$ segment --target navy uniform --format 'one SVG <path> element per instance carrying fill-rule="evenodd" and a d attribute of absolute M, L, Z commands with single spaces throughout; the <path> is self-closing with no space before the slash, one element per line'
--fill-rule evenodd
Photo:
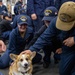
<path fill-rule="evenodd" d="M 27 26 L 25 35 L 23 36 L 25 37 L 21 37 L 19 30 L 19 28 L 17 27 L 14 29 L 12 31 L 9 38 L 9 44 L 8 48 L 4 54 L 0 57 L 0 68 L 5 68 L 9 66 L 9 63 L 11 60 L 9 56 L 11 54 L 9 53 L 20 54 L 21 51 L 23 51 L 26 45 L 27 44 L 28 44 L 30 40 L 31 40 L 33 36 L 33 32 L 32 28 L 31 28 Z M 21 15 L 18 17 L 17 24 L 19 25 L 26 24 L 27 25 L 28 24 L 27 19 L 27 17 L 23 15 Z M 37 57 L 36 55 L 35 58 L 36 60 L 33 59 L 33 62 L 36 63 L 37 61 L 37 63 L 41 60 L 42 56 L 38 54 L 37 53 Z"/>
<path fill-rule="evenodd" d="M 15 5 L 21 4 L 22 5 L 23 4 L 22 0 L 18 0 Z"/>
<path fill-rule="evenodd" d="M 12 15 L 10 13 L 4 12 L 2 13 L 3 17 L 2 21 L 0 23 L 0 27 L 1 35 L 4 41 L 9 39 L 9 36 L 12 29 L 11 25 L 12 19 Z"/>
<path fill-rule="evenodd" d="M 22 7 L 22 3 L 23 5 L 22 0 L 18 0 L 15 5 L 14 7 L 14 11 L 15 15 L 18 15 L 18 9 L 19 11 Z"/>
<path fill-rule="evenodd" d="M 51 45 L 47 45 L 43 48 L 45 55 L 43 59 L 44 60 L 44 64 L 43 62 L 44 66 L 43 64 L 44 68 L 50 67 L 49 66 L 49 65 L 51 61 L 50 62 L 50 57 L 52 50 L 55 54 L 56 49 L 59 48 L 60 45 L 58 43 L 58 47 L 56 44 L 57 44 L 57 40 L 55 39 L 57 39 L 56 37 L 52 43 L 52 45 L 50 44 Z M 51 7 L 47 7 L 45 10 L 44 16 L 42 20 L 44 21 L 48 21 L 51 22 L 51 20 L 57 16 L 58 10 L 53 6 L 49 6 Z M 36 32 L 32 40 L 31 41 L 28 45 L 26 49 L 30 49 L 28 48 L 33 45 L 42 33 L 46 30 L 47 26 L 45 25 L 44 25 L 38 30 L 40 31 Z M 54 55 L 55 59 L 57 59 L 55 56 L 57 55 Z M 60 59 L 60 56 L 59 57 Z"/>
<path fill-rule="evenodd" d="M 15 15 L 18 15 L 18 9 L 19 11 L 22 7 L 22 5 L 20 4 L 14 6 L 14 11 Z"/>
<path fill-rule="evenodd" d="M 0 1 L 2 5 L 0 7 L 0 13 L 3 11 L 9 12 L 8 11 L 6 6 L 2 4 L 2 0 L 0 0 Z"/>
<path fill-rule="evenodd" d="M 28 0 L 27 3 L 27 14 L 31 17 L 32 14 L 36 14 L 37 18 L 36 20 L 32 20 L 33 22 L 34 28 L 34 32 L 36 32 L 40 29 L 43 24 L 42 19 L 44 15 L 44 11 L 47 7 L 55 5 L 54 4 L 54 0 Z"/>
<path fill-rule="evenodd" d="M 60 6 L 65 2 L 70 1 L 74 1 L 75 3 L 75 0 L 55 0 L 55 6 L 59 11 Z"/>
<path fill-rule="evenodd" d="M 74 43 L 70 48 L 69 46 L 64 44 L 63 42 L 64 40 L 69 38 L 70 37 L 74 37 L 73 41 L 74 41 L 75 44 L 75 30 L 74 24 L 75 26 L 74 22 L 75 24 L 75 13 L 74 15 L 75 11 L 75 7 L 74 9 L 75 3 L 75 2 L 67 2 L 63 4 L 60 9 L 58 15 L 58 17 L 57 17 L 51 21 L 51 22 L 49 26 L 45 31 L 38 39 L 34 45 L 30 47 L 30 50 L 33 51 L 38 51 L 46 45 L 51 44 L 52 43 L 52 39 L 58 35 L 60 36 L 58 37 L 61 41 L 62 45 L 62 51 L 60 63 L 59 71 L 60 75 L 75 75 L 75 45 Z M 60 32 L 61 29 L 61 34 Z"/>

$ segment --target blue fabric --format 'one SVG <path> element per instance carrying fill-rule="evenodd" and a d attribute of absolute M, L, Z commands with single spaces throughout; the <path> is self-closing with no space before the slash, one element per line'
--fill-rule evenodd
<path fill-rule="evenodd" d="M 20 4 L 14 6 L 14 11 L 15 15 L 16 15 L 20 14 L 18 12 L 22 7 L 22 5 Z"/>
<path fill-rule="evenodd" d="M 60 6 L 65 2 L 70 1 L 74 1 L 75 3 L 75 0 L 55 0 L 55 6 L 59 11 Z"/>
<path fill-rule="evenodd" d="M 57 8 L 53 7 L 55 6 L 49 6 L 51 7 L 47 7 L 44 12 L 44 16 L 42 20 L 45 20 L 50 21 L 55 17 L 57 16 L 58 12 Z"/>
<path fill-rule="evenodd" d="M 2 33 L 2 38 L 5 40 L 9 40 L 9 36 L 11 32 L 12 31 L 7 31 Z"/>
<path fill-rule="evenodd" d="M 72 75 L 73 74 L 74 75 L 75 73 L 75 45 L 74 45 L 71 47 L 65 46 L 62 42 L 69 37 L 75 37 L 75 28 L 73 28 L 69 31 L 61 31 L 56 28 L 56 18 L 52 20 L 49 26 L 45 31 L 38 39 L 35 43 L 34 45 L 29 48 L 31 51 L 38 51 L 46 45 L 51 44 L 52 43 L 52 39 L 58 35 L 59 33 L 59 37 L 57 37 L 61 40 L 62 46 L 62 51 L 60 65 L 60 69 L 59 67 L 60 71 L 60 75 Z"/>
<path fill-rule="evenodd" d="M 28 27 L 27 28 L 26 33 L 23 39 L 22 36 L 21 38 L 18 28 L 13 29 L 10 35 L 9 39 L 9 43 L 8 48 L 4 54 L 0 57 L 0 68 L 4 68 L 8 67 L 11 61 L 10 56 L 9 58 L 10 53 L 19 54 L 21 53 L 19 52 L 22 52 L 25 48 L 25 46 L 29 43 L 32 38 L 33 34 L 33 32 L 32 28 Z M 34 61 L 35 64 L 37 62 L 38 63 L 41 59 L 42 58 L 41 55 L 37 54 L 37 55 L 33 61 Z M 37 60 L 36 61 L 36 59 L 37 59 Z"/>
<path fill-rule="evenodd" d="M 27 3 L 27 14 L 30 15 L 34 13 L 37 13 L 35 14 L 43 16 L 44 15 L 44 11 L 47 7 L 55 5 L 54 4 L 54 0 L 28 0 Z"/>
<path fill-rule="evenodd" d="M 8 11 L 5 5 L 1 5 L 3 6 L 0 6 L 0 15 L 2 11 L 4 11 L 8 12 Z"/>
<path fill-rule="evenodd" d="M 34 32 L 35 34 L 43 25 L 43 21 L 42 20 L 43 16 L 37 16 L 37 19 L 32 21 L 33 22 Z"/>
<path fill-rule="evenodd" d="M 16 28 L 17 26 L 17 20 L 20 15 L 16 15 L 14 18 L 12 28 Z M 31 26 L 33 30 L 33 28 L 31 19 L 28 15 L 24 15 L 26 16 L 28 20 L 27 19 L 28 23 L 28 25 L 30 28 Z M 21 13 L 21 15 L 22 15 L 22 14 Z"/>
<path fill-rule="evenodd" d="M 27 19 L 28 20 L 27 16 L 23 15 L 19 15 L 17 19 L 17 24 L 20 25 L 24 24 L 28 25 Z"/>
<path fill-rule="evenodd" d="M 9 38 L 9 43 L 8 48 L 4 54 L 2 54 L 4 55 L 0 57 L 0 68 L 4 68 L 9 66 L 10 59 L 9 54 L 12 53 L 18 54 L 24 50 L 26 43 L 27 45 L 30 40 L 31 40 L 33 32 L 32 28 L 28 27 L 24 38 L 21 37 L 19 32 L 18 29 L 18 28 L 12 30 L 12 31 Z"/>

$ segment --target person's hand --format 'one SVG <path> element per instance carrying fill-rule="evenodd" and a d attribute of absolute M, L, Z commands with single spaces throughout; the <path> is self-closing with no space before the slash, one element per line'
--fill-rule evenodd
<path fill-rule="evenodd" d="M 6 51 L 6 46 L 2 40 L 0 40 L 0 52 L 2 52 Z"/>
<path fill-rule="evenodd" d="M 36 20 L 37 19 L 37 15 L 36 14 L 32 14 L 31 16 L 32 20 Z"/>
<path fill-rule="evenodd" d="M 20 53 L 21 54 L 25 54 L 26 53 L 31 55 L 33 53 L 29 50 L 26 50 Z"/>
<path fill-rule="evenodd" d="M 67 39 L 63 41 L 64 45 L 65 45 L 69 47 L 73 46 L 75 44 L 74 39 L 74 37 L 71 37 L 67 38 Z"/>
<path fill-rule="evenodd" d="M 62 53 L 62 48 L 58 48 L 55 53 L 60 54 Z"/>

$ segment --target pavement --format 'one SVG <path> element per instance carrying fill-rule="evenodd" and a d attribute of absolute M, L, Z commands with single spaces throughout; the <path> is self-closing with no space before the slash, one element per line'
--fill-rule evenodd
<path fill-rule="evenodd" d="M 52 53 L 51 59 L 51 63 L 49 67 L 50 68 L 43 68 L 43 65 L 41 64 L 37 64 L 33 65 L 33 74 L 31 75 L 59 75 L 59 69 L 58 68 L 59 64 L 54 64 L 53 54 Z M 7 69 L 0 69 L 0 73 L 1 72 L 5 75 L 10 75 L 8 74 L 9 72 L 9 68 L 5 68 Z"/>

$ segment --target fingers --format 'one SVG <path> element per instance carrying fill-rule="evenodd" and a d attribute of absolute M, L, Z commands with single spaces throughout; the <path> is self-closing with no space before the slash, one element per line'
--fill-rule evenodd
<path fill-rule="evenodd" d="M 75 44 L 74 39 L 74 37 L 70 37 L 65 40 L 63 42 L 64 45 L 70 47 L 74 45 Z"/>
<path fill-rule="evenodd" d="M 62 52 L 62 48 L 60 48 L 56 50 L 57 55 L 58 54 L 61 54 Z"/>
<path fill-rule="evenodd" d="M 24 50 L 26 51 L 21 52 L 21 54 L 26 54 L 24 53 L 31 54 L 33 53 L 29 50 Z"/>

